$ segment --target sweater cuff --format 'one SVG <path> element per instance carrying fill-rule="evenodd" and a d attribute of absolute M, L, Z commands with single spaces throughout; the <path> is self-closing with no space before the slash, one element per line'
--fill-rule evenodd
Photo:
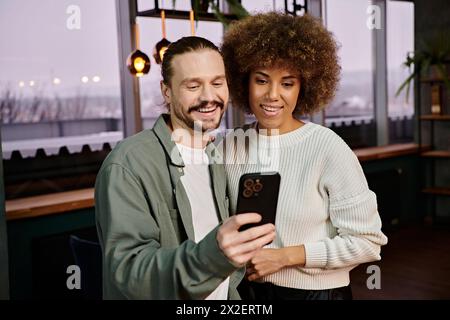
<path fill-rule="evenodd" d="M 326 246 L 324 242 L 315 242 L 313 243 L 308 243 L 304 244 L 305 250 L 306 259 L 305 264 L 305 268 L 323 268 L 326 266 L 327 262 L 327 251 Z"/>
<path fill-rule="evenodd" d="M 199 252 L 206 253 L 202 258 L 204 264 L 208 271 L 215 275 L 225 277 L 229 275 L 237 269 L 229 260 L 223 253 L 218 244 L 217 239 L 217 234 L 218 228 L 222 225 L 220 224 L 205 236 L 198 244 L 199 248 Z"/>

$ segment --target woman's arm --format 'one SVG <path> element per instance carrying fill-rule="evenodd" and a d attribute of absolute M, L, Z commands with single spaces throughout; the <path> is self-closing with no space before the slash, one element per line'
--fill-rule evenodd
<path fill-rule="evenodd" d="M 303 245 L 298 246 L 292 246 L 278 249 L 266 248 L 259 250 L 257 254 L 253 257 L 247 267 L 247 280 L 253 281 L 261 277 L 275 273 L 285 267 L 303 267 L 305 264 L 305 249 Z"/>
<path fill-rule="evenodd" d="M 387 243 L 387 237 L 381 232 L 381 220 L 377 208 L 376 195 L 369 190 L 365 176 L 357 158 L 351 149 L 337 135 L 333 134 L 328 137 L 329 146 L 319 183 L 319 187 L 326 196 L 325 199 L 328 203 L 328 214 L 331 222 L 336 231 L 337 235 L 332 238 L 328 237 L 321 240 L 278 249 L 263 249 L 252 259 L 248 269 L 248 276 L 251 281 L 263 276 L 274 273 L 285 267 L 323 268 L 327 269 L 342 268 L 376 260 L 380 260 L 380 248 Z"/>
<path fill-rule="evenodd" d="M 387 244 L 387 238 L 381 230 L 381 220 L 377 208 L 376 195 L 369 188 L 361 166 L 355 154 L 339 136 L 332 134 L 330 138 L 328 152 L 319 184 L 319 188 L 328 196 L 328 212 L 330 220 L 337 233 L 335 237 L 304 244 L 306 255 L 305 268 L 322 268 L 329 269 L 346 267 L 381 259 L 380 254 L 381 246 Z"/>

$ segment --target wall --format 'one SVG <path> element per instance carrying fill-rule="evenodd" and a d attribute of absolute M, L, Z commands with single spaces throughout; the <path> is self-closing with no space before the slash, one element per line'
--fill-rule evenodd
<path fill-rule="evenodd" d="M 450 31 L 450 2 L 447 0 L 415 0 L 415 44 L 416 50 L 420 50 L 423 46 L 422 39 L 432 36 L 437 32 L 445 30 Z M 423 160 L 423 165 L 420 170 L 424 177 L 424 184 L 429 183 L 433 172 L 432 166 L 434 161 L 435 168 L 434 173 L 436 185 L 450 188 L 450 159 Z M 434 122 L 435 132 L 435 137 L 434 141 L 436 148 L 443 150 L 450 150 L 450 121 L 442 121 L 440 122 Z M 450 197 L 446 196 L 439 196 L 434 198 L 436 199 L 436 221 L 446 221 L 450 220 Z M 416 91 L 416 115 L 420 105 L 421 107 L 421 114 L 430 114 L 430 85 L 422 83 L 420 92 L 421 96 L 420 103 Z M 422 143 L 427 144 L 431 142 L 430 138 L 431 121 L 426 121 L 421 127 L 423 140 Z M 429 214 L 433 212 L 433 200 L 432 196 L 421 196 L 424 203 L 424 214 Z M 450 93 L 448 89 L 444 99 L 444 107 L 446 114 L 450 114 Z M 417 128 L 415 136 L 418 137 Z M 418 88 L 418 83 L 416 82 L 416 88 Z"/>
<path fill-rule="evenodd" d="M 66 274 L 67 266 L 74 264 L 69 246 L 68 235 L 73 234 L 83 238 L 86 230 L 91 230 L 95 227 L 94 208 L 34 218 L 9 221 L 7 225 L 8 231 L 10 286 L 10 299 L 60 299 L 77 297 L 77 292 L 68 292 L 66 286 L 66 279 L 70 275 Z"/>
<path fill-rule="evenodd" d="M 412 155 L 379 160 L 367 161 L 362 163 L 363 169 L 369 184 L 369 188 L 376 193 L 379 210 L 380 215 L 383 221 L 383 229 L 415 224 L 423 220 L 421 213 L 421 205 L 419 201 L 419 177 L 418 173 L 419 169 L 419 159 L 417 155 Z"/>

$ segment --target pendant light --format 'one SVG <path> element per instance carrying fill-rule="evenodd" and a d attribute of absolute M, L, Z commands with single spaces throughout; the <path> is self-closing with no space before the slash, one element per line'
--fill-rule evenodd
<path fill-rule="evenodd" d="M 157 64 L 161 64 L 163 59 L 164 54 L 171 42 L 167 40 L 166 36 L 165 19 L 165 12 L 163 9 L 161 12 L 162 33 L 162 40 L 159 41 L 156 45 L 154 49 L 154 53 L 153 56 Z"/>
<path fill-rule="evenodd" d="M 190 10 L 190 20 L 191 32 L 191 36 L 195 36 L 195 30 L 194 15 L 194 11 L 192 10 Z"/>
<path fill-rule="evenodd" d="M 139 50 L 140 45 L 139 38 L 140 34 L 139 33 L 139 27 L 136 22 L 133 26 L 133 30 L 135 35 L 136 43 L 136 49 L 128 56 L 127 61 L 127 66 L 130 72 L 137 77 L 141 77 L 149 72 L 150 68 L 150 59 L 146 54 Z"/>

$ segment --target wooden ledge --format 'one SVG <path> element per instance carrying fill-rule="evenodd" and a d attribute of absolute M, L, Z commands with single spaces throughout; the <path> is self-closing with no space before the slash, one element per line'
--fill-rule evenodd
<path fill-rule="evenodd" d="M 88 188 L 79 190 L 64 192 L 42 195 L 5 201 L 6 213 L 6 220 L 10 221 L 19 219 L 36 217 L 66 212 L 69 211 L 94 207 L 94 188 Z"/>
<path fill-rule="evenodd" d="M 42 195 L 6 201 L 6 217 L 7 221 L 29 218 L 61 213 L 69 211 L 94 207 L 94 188 L 88 188 L 79 190 Z M 407 155 L 418 154 L 418 144 L 410 143 L 368 148 L 353 150 L 361 162 L 373 160 L 377 160 Z M 428 150 L 425 147 L 422 151 Z"/>

